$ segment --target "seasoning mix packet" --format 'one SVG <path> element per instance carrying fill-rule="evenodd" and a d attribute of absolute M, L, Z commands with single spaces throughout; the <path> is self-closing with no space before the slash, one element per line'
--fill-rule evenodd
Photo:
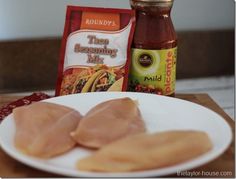
<path fill-rule="evenodd" d="M 126 91 L 128 80 L 128 73 L 130 62 L 131 52 L 130 50 L 134 31 L 135 21 L 135 13 L 133 10 L 117 9 L 95 8 L 84 7 L 68 6 L 67 11 L 64 33 L 62 42 L 62 46 L 58 72 L 58 77 L 56 91 L 56 96 L 64 95 L 87 92 L 112 91 Z"/>

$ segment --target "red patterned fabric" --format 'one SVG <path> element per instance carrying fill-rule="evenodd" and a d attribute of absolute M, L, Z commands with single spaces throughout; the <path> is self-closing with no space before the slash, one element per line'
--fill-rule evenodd
<path fill-rule="evenodd" d="M 36 102 L 46 99 L 50 98 L 50 96 L 46 94 L 38 92 L 39 93 L 33 93 L 32 95 L 28 96 L 27 96 L 16 101 L 10 103 L 6 105 L 1 108 L 0 109 L 0 121 L 4 119 L 7 116 L 12 113 L 13 109 L 17 107 L 28 105 L 34 102 Z"/>

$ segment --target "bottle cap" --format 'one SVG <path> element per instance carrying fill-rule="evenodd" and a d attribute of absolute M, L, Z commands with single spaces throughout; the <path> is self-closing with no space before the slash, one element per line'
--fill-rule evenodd
<path fill-rule="evenodd" d="M 146 5 L 144 4 L 149 5 L 155 5 L 153 6 L 158 5 L 165 5 L 163 6 L 168 5 L 172 5 L 174 0 L 130 0 L 131 6 L 133 6 L 141 4 Z"/>

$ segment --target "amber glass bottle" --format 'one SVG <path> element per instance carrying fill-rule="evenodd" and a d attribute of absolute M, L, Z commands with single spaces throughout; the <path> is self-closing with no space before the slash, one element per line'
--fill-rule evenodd
<path fill-rule="evenodd" d="M 175 92 L 176 72 L 177 43 L 177 38 L 175 30 L 170 15 L 173 3 L 173 0 L 130 0 L 132 8 L 136 10 L 136 28 L 133 43 L 132 56 L 132 60 L 129 79 L 129 91 L 142 92 L 152 93 L 170 96 L 173 96 Z"/>

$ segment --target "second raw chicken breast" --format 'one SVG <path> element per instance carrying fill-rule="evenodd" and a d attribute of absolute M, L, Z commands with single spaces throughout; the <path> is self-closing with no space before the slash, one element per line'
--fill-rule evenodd
<path fill-rule="evenodd" d="M 146 131 L 145 125 L 138 107 L 136 102 L 129 98 L 123 98 L 117 99 L 107 101 L 99 104 L 92 108 L 83 118 L 75 131 L 71 133 L 71 136 L 81 145 L 91 148 L 99 148 L 107 144 L 115 141 L 122 138 L 135 134 L 141 133 Z"/>

